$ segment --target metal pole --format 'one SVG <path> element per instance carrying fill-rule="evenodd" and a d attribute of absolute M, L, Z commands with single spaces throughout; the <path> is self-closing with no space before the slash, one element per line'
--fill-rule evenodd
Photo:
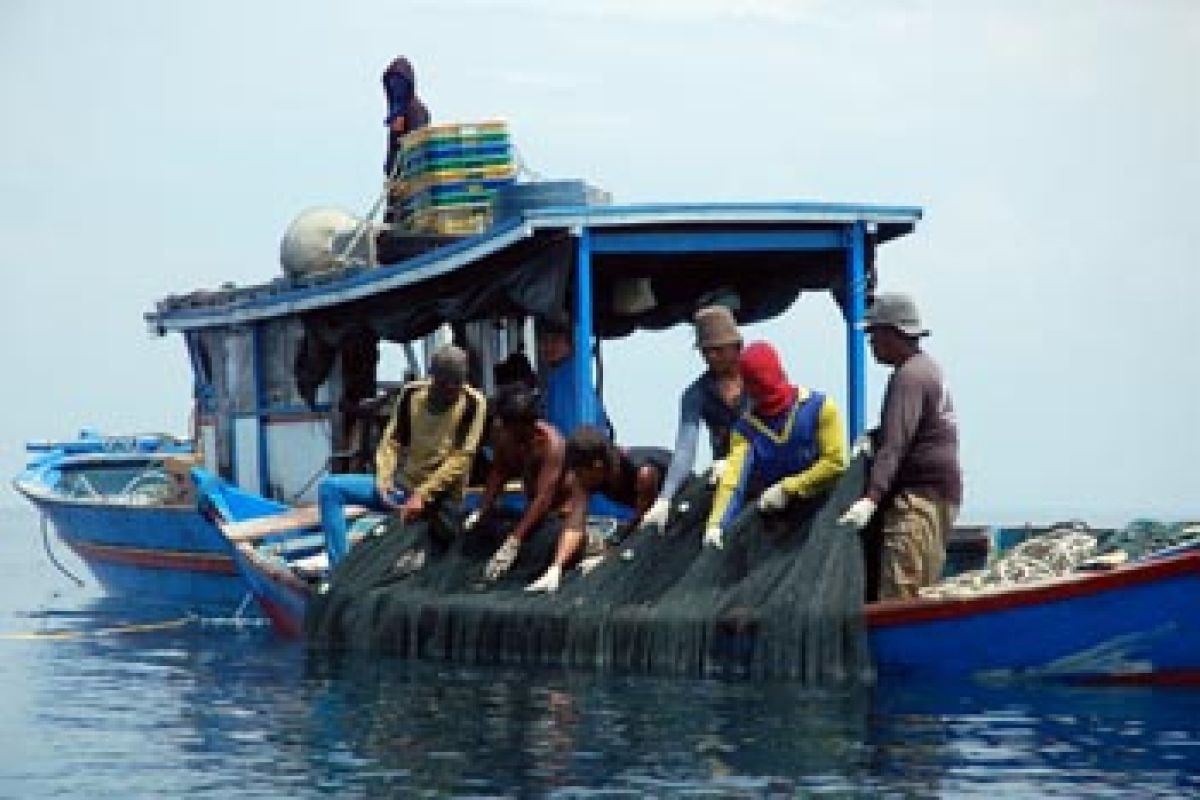
<path fill-rule="evenodd" d="M 596 420 L 597 411 L 591 387 L 592 383 L 591 346 L 593 331 L 592 309 L 593 305 L 592 290 L 591 245 L 590 231 L 586 226 L 578 230 L 576 285 L 574 317 L 574 408 L 576 415 L 573 427 Z"/>
<path fill-rule="evenodd" d="M 849 441 L 853 442 L 863 431 L 865 424 L 865 358 L 864 333 L 860 326 L 864 316 L 866 295 L 865 251 L 866 244 L 865 224 L 861 221 L 853 224 L 847 231 L 848 239 L 846 270 L 846 304 L 847 381 L 848 409 L 847 420 Z"/>

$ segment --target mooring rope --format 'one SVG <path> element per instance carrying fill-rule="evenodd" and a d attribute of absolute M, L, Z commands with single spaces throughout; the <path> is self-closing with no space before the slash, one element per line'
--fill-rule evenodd
<path fill-rule="evenodd" d="M 48 529 L 48 519 L 44 512 L 41 516 L 41 527 L 44 549 L 50 561 L 58 570 L 62 574 L 71 580 L 79 587 L 83 587 L 86 583 L 70 571 L 59 561 L 53 552 L 50 547 Z"/>
<path fill-rule="evenodd" d="M 198 617 L 193 614 L 189 614 L 181 618 L 148 623 L 134 623 L 93 630 L 65 630 L 0 633 L 0 640 L 67 640 L 137 633 L 147 633 L 182 628 L 197 621 Z"/>

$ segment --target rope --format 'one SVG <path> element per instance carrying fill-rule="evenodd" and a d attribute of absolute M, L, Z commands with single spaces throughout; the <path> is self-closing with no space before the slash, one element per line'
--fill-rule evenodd
<path fill-rule="evenodd" d="M 83 587 L 85 583 L 64 566 L 57 558 L 51 549 L 49 540 L 48 527 L 48 520 L 45 514 L 41 515 L 41 529 L 44 549 L 50 561 L 58 570 L 62 574 L 75 583 L 77 587 Z"/>
<path fill-rule="evenodd" d="M 190 614 L 180 618 L 150 623 L 136 623 L 93 630 L 63 630 L 34 632 L 0 633 L 0 640 L 66 640 L 134 633 L 146 633 L 181 628 L 196 621 L 197 617 Z"/>
<path fill-rule="evenodd" d="M 544 175 L 529 167 L 517 145 L 514 143 L 511 145 L 517 169 L 518 175 L 526 176 L 535 181 L 543 181 L 547 180 Z"/>

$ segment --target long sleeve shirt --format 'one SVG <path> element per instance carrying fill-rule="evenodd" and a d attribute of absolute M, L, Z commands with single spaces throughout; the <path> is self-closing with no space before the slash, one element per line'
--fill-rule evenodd
<path fill-rule="evenodd" d="M 829 397 L 816 395 L 801 387 L 792 408 L 773 420 L 763 420 L 748 411 L 742 418 L 746 424 L 735 427 L 732 434 L 726 468 L 718 485 L 708 520 L 708 527 L 727 527 L 742 509 L 746 500 L 777 481 L 781 481 L 788 495 L 797 497 L 814 495 L 829 489 L 845 471 L 848 463 L 847 447 L 842 416 L 835 402 Z M 821 403 L 811 422 L 805 423 L 805 404 Z"/>
<path fill-rule="evenodd" d="M 743 393 L 736 407 L 729 407 L 721 396 L 716 381 L 711 372 L 705 372 L 689 385 L 681 397 L 679 419 L 673 456 L 659 496 L 669 499 L 676 493 L 693 470 L 701 421 L 707 427 L 710 438 L 710 446 L 714 459 L 723 459 L 728 455 L 730 431 L 741 413 L 748 410 L 748 401 Z"/>
<path fill-rule="evenodd" d="M 430 381 L 423 380 L 410 383 L 402 389 L 376 452 L 376 481 L 383 487 L 401 486 L 430 501 L 443 497 L 460 498 L 463 493 L 473 458 L 480 444 L 486 413 L 486 398 L 473 387 L 465 386 L 453 404 L 443 411 L 435 412 L 429 408 Z"/>
<path fill-rule="evenodd" d="M 929 355 L 919 351 L 894 370 L 886 387 L 881 414 L 880 428 L 873 435 L 875 453 L 868 481 L 867 496 L 878 502 L 894 490 L 909 490 L 921 495 L 956 504 L 962 503 L 962 479 L 958 456 L 958 428 L 953 402 L 939 366 Z"/>

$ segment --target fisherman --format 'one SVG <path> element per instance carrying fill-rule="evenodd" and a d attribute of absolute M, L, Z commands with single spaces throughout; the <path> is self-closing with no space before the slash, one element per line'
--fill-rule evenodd
<path fill-rule="evenodd" d="M 500 387 L 493 402 L 493 425 L 491 437 L 493 459 L 479 508 L 469 515 L 464 525 L 465 530 L 472 531 L 492 514 L 497 499 L 507 481 L 516 478 L 521 480 L 527 503 L 524 513 L 485 567 L 484 576 L 487 581 L 497 580 L 509 571 L 518 557 L 522 544 L 539 524 L 554 510 L 561 509 L 568 496 L 563 483 L 566 443 L 559 431 L 539 416 L 539 392 L 518 382 Z"/>
<path fill-rule="evenodd" d="M 876 296 L 863 321 L 875 360 L 894 368 L 885 390 L 879 428 L 859 438 L 852 454 L 873 456 L 865 495 L 854 502 L 840 517 L 839 522 L 861 531 L 877 512 L 881 511 L 882 547 L 879 569 L 879 599 L 916 598 L 919 588 L 938 582 L 944 565 L 947 538 L 962 501 L 962 479 L 958 454 L 958 428 L 953 402 L 939 365 L 920 348 L 920 339 L 930 334 L 922 325 L 915 301 L 905 293 L 882 293 Z"/>
<path fill-rule="evenodd" d="M 431 357 L 429 379 L 409 382 L 402 388 L 376 451 L 376 474 L 334 474 L 321 481 L 318 492 L 320 515 L 331 567 L 343 560 L 349 548 L 343 507 L 350 502 L 378 510 L 391 512 L 404 523 L 427 517 L 462 497 L 471 464 L 482 435 L 486 413 L 486 399 L 478 390 L 466 384 L 467 354 L 455 345 L 442 345 Z M 405 571 L 417 570 L 424 562 L 424 550 L 406 553 Z"/>
<path fill-rule="evenodd" d="M 569 435 L 577 425 L 589 424 L 600 428 L 612 438 L 612 426 L 601 399 L 590 384 L 583 390 L 591 393 L 594 415 L 591 419 L 579 420 L 572 425 L 575 394 L 572 370 L 574 347 L 570 320 L 564 315 L 552 314 L 537 320 L 536 331 L 539 372 L 545 407 L 545 417 L 557 429 L 565 435 Z"/>
<path fill-rule="evenodd" d="M 563 571 L 578 563 L 583 557 L 587 540 L 586 524 L 590 497 L 595 492 L 610 500 L 632 508 L 635 516 L 622 528 L 626 534 L 638 527 L 642 517 L 660 491 L 663 478 L 671 458 L 670 453 L 660 448 L 617 448 L 599 428 L 586 425 L 576 430 L 567 440 L 565 485 L 568 493 L 563 531 L 560 535 L 553 563 L 540 578 L 525 588 L 531 592 L 553 592 L 558 590 Z"/>
<path fill-rule="evenodd" d="M 737 365 L 751 408 L 736 421 L 731 434 L 728 463 L 720 479 L 704 534 L 704 545 L 721 549 L 725 533 L 748 499 L 756 497 L 759 512 L 780 513 L 795 499 L 810 498 L 829 490 L 847 467 L 847 448 L 841 413 L 834 401 L 825 394 L 790 384 L 775 349 L 767 342 L 755 342 L 743 349 Z"/>
<path fill-rule="evenodd" d="M 427 126 L 430 120 L 429 111 L 416 94 L 415 75 L 413 67 L 407 58 L 400 56 L 393 60 L 385 70 L 382 77 L 388 108 L 384 123 L 388 128 L 387 154 L 384 167 L 385 174 L 390 178 L 396 177 L 398 154 L 400 150 L 400 140 L 406 134 Z"/>
<path fill-rule="evenodd" d="M 672 498 L 690 474 L 694 463 L 701 421 L 708 430 L 713 463 L 707 476 L 714 485 L 719 481 L 728 454 L 731 429 L 741 414 L 749 408 L 738 367 L 743 341 L 732 311 L 724 305 L 711 305 L 699 309 L 694 316 L 696 343 L 707 366 L 707 370 L 688 386 L 681 398 L 679 420 L 673 456 L 659 495 L 644 516 L 642 523 L 647 528 L 665 529 Z"/>

